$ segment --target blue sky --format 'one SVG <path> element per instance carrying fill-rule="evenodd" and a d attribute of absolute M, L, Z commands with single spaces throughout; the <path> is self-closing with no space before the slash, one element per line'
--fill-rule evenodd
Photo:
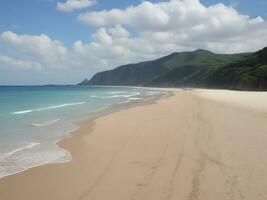
<path fill-rule="evenodd" d="M 152 59 L 161 56 L 166 55 L 174 51 L 192 50 L 198 48 L 204 48 L 221 53 L 230 53 L 252 51 L 259 49 L 266 45 L 266 36 L 263 35 L 267 29 L 266 25 L 267 13 L 267 0 L 226 0 L 222 1 L 216 0 L 172 0 L 160 1 L 152 0 L 145 2 L 138 0 L 67 0 L 70 1 L 83 1 L 83 6 L 74 8 L 66 7 L 66 0 L 1 0 L 0 5 L 0 84 L 37 84 L 58 83 L 62 84 L 73 83 L 91 76 L 98 71 L 109 69 L 118 65 Z M 193 35 L 186 25 L 188 21 L 198 34 Z M 175 12 L 169 12 L 170 8 L 171 1 L 177 7 Z M 158 42 L 164 42 L 165 46 L 160 49 L 154 44 Z M 189 17 L 179 24 L 171 24 L 171 21 L 176 21 Z M 119 10 L 120 20 L 115 13 L 110 10 L 115 8 Z M 171 37 L 174 42 L 167 41 L 166 36 Z M 63 10 L 59 8 L 58 3 L 63 3 Z M 137 49 L 145 44 L 147 48 Z M 191 21 L 196 15 L 198 20 Z M 231 27 L 241 26 L 235 30 Z M 16 80 L 8 78 L 15 76 Z M 228 20 L 223 19 L 230 15 Z M 126 9 L 130 6 L 134 9 Z M 140 22 L 144 17 L 144 23 Z M 257 40 L 251 40 L 257 36 Z M 155 37 L 149 38 L 151 34 Z"/>
<path fill-rule="evenodd" d="M 78 14 L 88 10 L 90 11 L 107 9 L 118 8 L 124 8 L 130 5 L 138 5 L 141 0 L 98 0 L 97 4 L 89 8 L 76 11 L 71 13 L 59 12 L 56 9 L 56 0 L 1 0 L 0 7 L 0 32 L 8 30 L 12 30 L 18 33 L 25 34 L 46 34 L 54 38 L 62 40 L 67 45 L 72 45 L 72 43 L 78 39 L 82 39 L 84 41 L 90 41 L 90 36 L 94 31 L 96 27 L 89 27 L 82 24 L 77 21 L 76 17 Z M 222 2 L 227 5 L 234 5 L 239 12 L 253 17 L 262 16 L 265 20 L 267 17 L 267 0 L 265 4 L 263 0 L 241 0 L 243 1 L 226 0 L 222 1 L 218 0 L 202 0 L 201 2 L 206 5 L 211 5 Z M 150 2 L 160 2 L 154 0 Z"/>

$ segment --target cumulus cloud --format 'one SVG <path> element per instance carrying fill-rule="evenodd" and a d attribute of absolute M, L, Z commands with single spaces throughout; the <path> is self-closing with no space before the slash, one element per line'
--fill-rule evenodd
<path fill-rule="evenodd" d="M 87 24 L 95 26 L 103 26 L 119 24 L 129 26 L 135 28 L 136 30 L 143 31 L 149 30 L 158 31 L 172 30 L 172 29 L 192 27 L 202 25 L 209 24 L 213 26 L 210 28 L 219 28 L 228 25 L 232 25 L 236 22 L 240 22 L 244 23 L 248 20 L 248 16 L 238 14 L 238 12 L 232 8 L 221 4 L 217 4 L 213 6 L 206 7 L 199 2 L 199 0 L 172 0 L 167 2 L 153 3 L 148 1 L 144 1 L 135 7 L 131 6 L 125 9 L 116 9 L 93 12 L 89 12 L 79 15 L 78 19 Z"/>
<path fill-rule="evenodd" d="M 96 0 L 67 0 L 64 2 L 58 2 L 57 5 L 57 10 L 65 12 L 69 12 L 80 9 L 86 8 L 94 5 L 95 3 L 96 5 Z"/>
<path fill-rule="evenodd" d="M 138 40 L 144 42 L 157 52 L 163 50 L 157 50 L 152 46 L 157 46 L 157 43 L 162 43 L 163 48 L 169 49 L 166 53 L 172 50 L 203 48 L 208 48 L 216 52 L 225 52 L 229 53 L 249 51 L 255 50 L 267 44 L 266 40 L 267 26 L 266 22 L 260 17 L 252 18 L 246 15 L 241 14 L 231 6 L 227 6 L 221 3 L 206 7 L 198 0 L 172 0 L 156 3 L 145 1 L 136 6 L 131 6 L 125 9 L 115 9 L 84 13 L 78 16 L 78 20 L 91 26 L 100 27 L 107 27 L 114 26 L 127 27 L 132 29 L 138 33 L 138 38 L 130 38 L 127 42 L 131 43 Z M 220 48 L 216 48 L 217 44 Z"/>
<path fill-rule="evenodd" d="M 42 68 L 42 67 L 38 62 L 34 62 L 29 60 L 28 61 L 22 60 L 18 60 L 8 56 L 2 55 L 0 55 L 0 63 L 6 68 L 26 70 L 41 70 Z"/>
<path fill-rule="evenodd" d="M 0 68 L 24 70 L 30 70 L 35 69 L 46 71 L 56 70 L 81 71 L 87 71 L 93 73 L 97 72 L 98 70 L 105 69 L 109 66 L 120 63 L 121 59 L 116 60 L 115 58 L 122 56 L 122 59 L 126 59 L 124 56 L 127 50 L 123 48 L 122 44 L 112 44 L 118 41 L 116 38 L 120 37 L 120 40 L 127 36 L 128 32 L 120 26 L 108 29 L 102 27 L 94 33 L 92 42 L 85 44 L 81 41 L 74 42 L 72 48 L 68 48 L 58 40 L 53 40 L 48 36 L 43 34 L 41 35 L 28 35 L 24 34 L 20 35 L 10 31 L 7 31 L 0 34 Z"/>
<path fill-rule="evenodd" d="M 221 3 L 209 6 L 205 6 L 198 0 L 172 0 L 155 3 L 147 1 L 140 2 L 138 6 L 133 6 L 123 9 L 102 10 L 95 12 L 89 12 L 79 15 L 78 20 L 90 26 L 97 27 L 88 44 L 78 39 L 71 47 L 67 47 L 60 41 L 53 39 L 46 35 L 19 35 L 11 31 L 3 32 L 0 36 L 0 70 L 2 66 L 26 70 L 53 71 L 53 70 L 70 71 L 73 77 L 74 72 L 79 71 L 82 77 L 93 75 L 95 72 L 111 68 L 123 64 L 153 59 L 178 51 L 194 50 L 200 48 L 207 49 L 219 53 L 234 53 L 255 51 L 267 45 L 267 23 L 260 16 L 253 18 L 239 13 L 236 9 L 231 6 L 227 6 Z"/>
<path fill-rule="evenodd" d="M 5 45 L 6 48 L 3 49 L 4 52 L 14 57 L 13 61 L 14 60 L 29 60 L 33 63 L 39 63 L 40 66 L 50 66 L 57 67 L 62 66 L 68 54 L 68 49 L 60 42 L 56 40 L 52 40 L 49 36 L 43 34 L 38 36 L 36 35 L 19 35 L 10 31 L 6 31 L 8 32 L 3 32 L 0 36 L 1 40 L 1 44 Z"/>

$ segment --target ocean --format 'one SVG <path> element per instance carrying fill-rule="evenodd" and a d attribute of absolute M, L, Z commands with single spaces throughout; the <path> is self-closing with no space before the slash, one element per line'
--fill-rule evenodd
<path fill-rule="evenodd" d="M 67 151 L 57 146 L 57 142 L 65 138 L 70 136 L 70 133 L 78 128 L 76 123 L 83 120 L 96 118 L 115 111 L 135 105 L 148 101 L 165 97 L 168 93 L 160 91 L 149 89 L 125 87 L 100 87 L 78 86 L 0 86 L 0 178 L 23 171 L 32 167 L 52 163 L 63 163 L 71 160 L 71 154 Z"/>

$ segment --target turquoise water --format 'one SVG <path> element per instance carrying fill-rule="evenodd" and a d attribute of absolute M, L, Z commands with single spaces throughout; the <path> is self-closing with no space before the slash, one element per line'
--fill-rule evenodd
<path fill-rule="evenodd" d="M 163 92 L 147 89 L 143 89 L 120 87 L 95 87 L 73 86 L 25 86 L 17 87 L 0 87 L 0 177 L 2 177 L 22 171 L 34 166 L 50 163 L 60 163 L 67 162 L 72 159 L 70 153 L 56 145 L 56 142 L 68 136 L 71 131 L 77 129 L 75 122 L 85 119 L 94 118 L 141 102 L 163 97 L 168 94 Z"/>

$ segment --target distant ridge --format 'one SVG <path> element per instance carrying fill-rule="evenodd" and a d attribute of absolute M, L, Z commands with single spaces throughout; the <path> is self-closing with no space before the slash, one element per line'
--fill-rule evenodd
<path fill-rule="evenodd" d="M 89 80 L 87 79 L 85 79 L 80 83 L 77 85 L 86 85 L 87 84 Z"/>
<path fill-rule="evenodd" d="M 89 80 L 86 79 L 79 84 L 84 85 L 113 85 L 136 86 L 178 87 L 196 87 L 219 88 L 223 88 L 245 90 L 267 90 L 267 48 L 266 48 L 254 53 L 230 54 L 216 54 L 207 50 L 199 49 L 194 51 L 175 53 L 169 55 L 152 61 L 143 62 L 135 64 L 131 64 L 120 66 L 112 70 L 97 73 Z"/>

